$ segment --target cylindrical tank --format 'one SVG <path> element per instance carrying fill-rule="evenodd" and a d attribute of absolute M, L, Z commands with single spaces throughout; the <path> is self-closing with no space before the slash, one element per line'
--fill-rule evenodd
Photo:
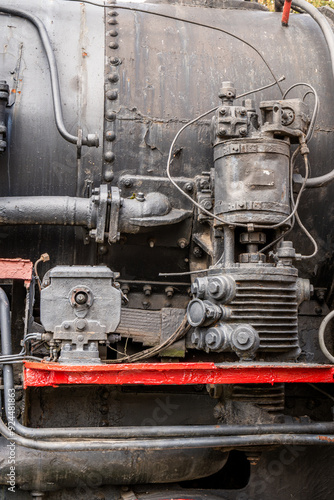
<path fill-rule="evenodd" d="M 58 133 L 55 125 L 48 65 L 37 31 L 31 23 L 19 17 L 0 16 L 2 56 L 0 78 L 9 84 L 10 94 L 8 113 L 7 150 L 0 156 L 0 196 L 45 195 L 88 196 L 92 187 L 107 182 L 121 187 L 123 196 L 130 197 L 134 188 L 131 182 L 122 183 L 124 176 L 142 175 L 144 186 L 146 177 L 164 177 L 168 152 L 173 137 L 185 122 L 218 104 L 219 89 L 223 80 L 234 81 L 239 94 L 272 82 L 273 77 L 259 55 L 263 56 L 277 78 L 286 75 L 281 85 L 284 90 L 296 82 L 309 82 L 317 89 L 320 101 L 320 111 L 310 149 L 312 175 L 324 174 L 332 163 L 334 144 L 332 140 L 333 118 L 331 103 L 334 87 L 328 49 L 318 25 L 307 15 L 293 15 L 287 28 L 281 27 L 280 16 L 250 2 L 215 2 L 215 8 L 203 8 L 199 5 L 141 4 L 137 7 L 150 12 L 134 12 L 111 7 L 107 9 L 59 0 L 53 2 L 12 0 L 3 4 L 37 13 L 46 26 L 58 65 L 64 121 L 69 131 L 75 135 L 80 127 L 84 134 L 97 132 L 100 138 L 100 148 L 83 147 L 80 160 L 75 145 L 67 143 Z M 31 227 L 1 229 L 3 255 L 37 258 L 43 250 L 51 253 L 52 263 L 103 263 L 122 270 L 124 278 L 156 279 L 161 268 L 161 246 L 164 247 L 164 271 L 187 270 L 187 265 L 177 244 L 180 234 L 154 232 L 155 248 L 149 246 L 150 235 L 132 240 L 126 251 L 121 243 L 106 252 L 98 252 L 95 242 L 83 245 L 84 238 L 80 230 L 72 228 Z M 320 244 L 319 256 L 303 269 L 304 277 L 312 274 L 315 284 L 322 285 L 332 272 L 331 255 L 334 245 L 330 236 L 331 214 L 328 210 L 328 200 L 334 191 L 331 186 L 324 189 L 306 191 L 300 215 Z M 188 128 L 178 142 L 179 153 L 172 166 L 172 176 L 190 179 L 213 166 L 209 134 L 210 121 L 209 117 Z M 256 101 L 282 97 L 277 86 L 253 95 Z M 291 92 L 291 97 L 302 97 L 307 91 L 301 87 Z M 139 246 L 144 264 L 138 271 L 136 260 Z M 30 249 L 18 242 L 28 239 L 31 243 Z M 237 38 L 209 26 L 233 33 Z M 305 98 L 312 108 L 312 95 Z M 184 200 L 176 196 L 180 208 Z M 151 13 L 166 14 L 166 18 Z M 297 233 L 297 252 L 300 238 Z"/>
<path fill-rule="evenodd" d="M 288 143 L 278 140 L 261 138 L 261 140 L 253 139 L 236 139 L 216 145 L 214 149 L 215 171 L 215 215 L 222 215 L 226 223 L 243 223 L 274 224 L 282 221 L 291 213 L 289 195 L 289 165 L 290 147 Z"/>

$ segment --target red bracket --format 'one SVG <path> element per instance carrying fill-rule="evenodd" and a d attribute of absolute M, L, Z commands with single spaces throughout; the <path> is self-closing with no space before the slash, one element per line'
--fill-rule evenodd
<path fill-rule="evenodd" d="M 33 264 L 30 260 L 17 258 L 18 259 L 0 259 L 0 279 L 23 280 L 27 289 L 29 287 L 32 279 Z"/>
<path fill-rule="evenodd" d="M 218 365 L 211 363 L 148 363 L 95 365 L 89 366 L 63 365 L 56 363 L 25 362 L 24 373 L 24 387 L 33 387 L 56 386 L 66 384 L 97 384 L 120 385 L 128 384 L 155 385 L 183 385 L 206 384 L 220 384 L 295 383 L 334 383 L 334 366 L 330 365 L 305 364 L 299 363 L 277 364 L 263 363 L 259 364 L 241 363 L 229 363 Z"/>

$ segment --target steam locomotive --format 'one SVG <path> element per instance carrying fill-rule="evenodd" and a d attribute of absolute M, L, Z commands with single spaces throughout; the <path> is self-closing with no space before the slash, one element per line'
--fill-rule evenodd
<path fill-rule="evenodd" d="M 317 9 L 303 0 L 285 3 L 283 25 L 278 1 L 275 13 L 258 3 L 239 0 L 193 0 L 129 3 L 65 0 L 0 1 L 1 51 L 0 78 L 0 286 L 1 374 L 0 464 L 1 498 L 16 498 L 144 500 L 181 499 L 206 500 L 326 499 L 332 497 L 334 460 L 333 385 L 334 378 L 333 311 L 333 178 L 334 11 L 328 7 Z"/>

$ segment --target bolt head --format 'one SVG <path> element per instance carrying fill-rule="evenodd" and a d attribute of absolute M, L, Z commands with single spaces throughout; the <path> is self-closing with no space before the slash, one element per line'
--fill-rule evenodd
<path fill-rule="evenodd" d="M 205 338 L 206 340 L 207 345 L 211 345 L 215 344 L 216 340 L 216 335 L 214 333 L 210 332 L 208 332 Z"/>
<path fill-rule="evenodd" d="M 198 258 L 200 258 L 201 257 L 203 253 L 201 248 L 197 246 L 195 248 L 194 246 L 193 252 L 194 256 Z"/>
<path fill-rule="evenodd" d="M 191 336 L 191 340 L 192 344 L 197 345 L 199 343 L 200 337 L 199 333 L 195 330 L 195 332 L 194 330 Z"/>
<path fill-rule="evenodd" d="M 208 291 L 212 294 L 214 294 L 218 292 L 219 290 L 219 286 L 217 282 L 213 281 L 211 281 L 208 286 Z"/>
<path fill-rule="evenodd" d="M 224 137 L 226 135 L 226 131 L 225 128 L 222 127 L 218 129 L 217 136 L 220 137 Z"/>
<path fill-rule="evenodd" d="M 249 334 L 247 332 L 241 331 L 237 336 L 237 340 L 239 344 L 244 345 L 249 341 Z"/>
<path fill-rule="evenodd" d="M 77 330 L 82 331 L 86 328 L 86 325 L 87 323 L 85 319 L 78 319 L 76 323 L 76 328 Z M 83 340 L 83 337 L 79 335 L 78 340 L 80 336 Z"/>
<path fill-rule="evenodd" d="M 203 203 L 203 207 L 207 210 L 213 209 L 212 208 L 212 202 L 209 200 L 205 200 Z"/>

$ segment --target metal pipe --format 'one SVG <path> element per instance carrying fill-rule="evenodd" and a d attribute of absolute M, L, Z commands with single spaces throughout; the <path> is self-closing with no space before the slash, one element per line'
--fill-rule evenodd
<path fill-rule="evenodd" d="M 227 436 L 182 438 L 150 439 L 112 440 L 88 441 L 54 441 L 47 441 L 30 439 L 20 436 L 5 425 L 2 419 L 0 419 L 0 431 L 3 436 L 9 440 L 23 446 L 34 449 L 48 451 L 82 451 L 105 450 L 125 451 L 140 450 L 158 450 L 192 448 L 214 448 L 218 447 L 227 448 L 235 448 L 251 446 L 284 445 L 329 445 L 334 444 L 334 435 L 288 435 L 276 434 L 249 436 Z"/>
<path fill-rule="evenodd" d="M 235 236 L 234 233 L 234 227 L 224 226 L 224 265 L 227 267 L 233 264 L 234 264 L 234 260 L 235 244 L 234 240 Z"/>
<path fill-rule="evenodd" d="M 291 7 L 291 0 L 285 0 L 283 10 L 281 24 L 282 22 L 282 26 L 287 27 L 289 19 Z"/>
<path fill-rule="evenodd" d="M 334 79 L 334 35 L 330 25 L 326 18 L 319 11 L 319 10 L 305 0 L 292 0 L 292 6 L 294 7 L 300 8 L 312 17 L 316 22 L 319 26 L 326 40 L 330 55 L 331 60 L 332 72 Z M 307 179 L 305 187 L 310 188 L 322 187 L 334 180 L 334 168 L 332 171 L 324 175 L 318 177 Z"/>
<path fill-rule="evenodd" d="M 0 225 L 33 224 L 60 225 L 68 225 L 85 226 L 90 229 L 96 226 L 96 212 L 95 205 L 92 198 L 85 198 L 61 196 L 26 196 L 24 197 L 12 197 L 0 198 Z"/>
<path fill-rule="evenodd" d="M 50 73 L 55 119 L 57 128 L 62 137 L 69 142 L 75 144 L 79 147 L 82 145 L 93 146 L 99 147 L 99 140 L 96 134 L 90 134 L 85 138 L 81 138 L 71 135 L 66 129 L 63 118 L 61 103 L 61 97 L 58 73 L 57 64 L 47 31 L 42 21 L 36 16 L 16 8 L 1 6 L 0 9 L 0 13 L 8 14 L 25 19 L 34 25 L 37 30 L 40 39 L 48 62 Z"/>
<path fill-rule="evenodd" d="M 324 337 L 326 328 L 328 324 L 334 316 L 334 310 L 333 310 L 324 318 L 320 326 L 318 335 L 319 337 L 319 342 L 321 350 L 326 357 L 333 363 L 334 363 L 334 356 L 330 354 L 325 344 L 325 342 Z"/>

